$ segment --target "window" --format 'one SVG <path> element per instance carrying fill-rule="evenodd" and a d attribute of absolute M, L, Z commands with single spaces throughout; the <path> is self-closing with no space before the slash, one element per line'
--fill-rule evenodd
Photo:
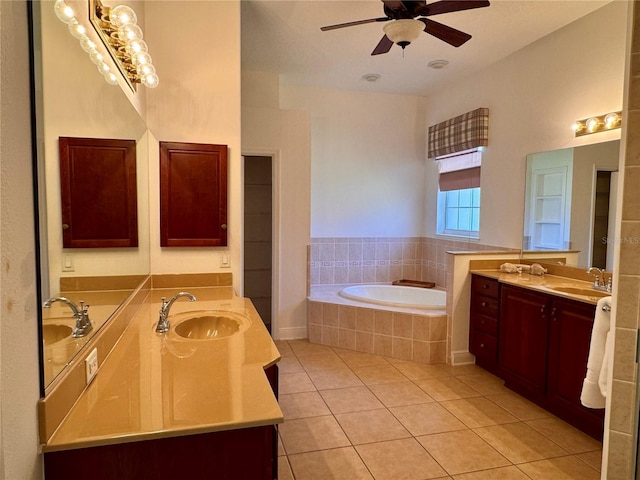
<path fill-rule="evenodd" d="M 479 238 L 480 196 L 480 181 L 481 159 L 482 153 L 478 148 L 452 155 L 440 157 L 436 159 L 439 169 L 439 187 L 437 201 L 437 227 L 436 232 L 440 234 L 465 237 Z"/>
<path fill-rule="evenodd" d="M 478 238 L 479 234 L 480 194 L 480 187 L 474 187 L 465 189 L 442 191 L 438 191 L 437 220 L 437 233 L 448 235 Z"/>

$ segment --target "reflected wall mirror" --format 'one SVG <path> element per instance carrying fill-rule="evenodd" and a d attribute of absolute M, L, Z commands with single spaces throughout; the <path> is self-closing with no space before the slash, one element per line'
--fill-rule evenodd
<path fill-rule="evenodd" d="M 531 154 L 526 158 L 526 178 L 523 238 L 523 251 L 539 251 L 572 250 L 578 251 L 578 266 L 585 267 L 594 266 L 611 270 L 613 265 L 613 231 L 616 215 L 617 177 L 619 160 L 620 140 L 615 140 L 576 147 Z"/>
<path fill-rule="evenodd" d="M 38 200 L 40 230 L 39 249 L 41 257 L 41 295 L 43 300 L 52 297 L 63 296 L 78 304 L 83 301 L 90 305 L 89 315 L 94 325 L 92 332 L 82 338 L 73 338 L 69 334 L 74 322 L 71 309 L 63 302 L 54 302 L 51 307 L 40 311 L 43 330 L 43 377 L 42 394 L 54 378 L 61 372 L 71 359 L 149 273 L 148 132 L 145 123 L 120 87 L 108 84 L 64 23 L 55 16 L 53 0 L 32 3 L 36 89 Z M 139 245 L 131 248 L 63 248 L 63 238 L 59 163 L 59 137 L 106 138 L 136 141 L 136 160 Z M 88 9 L 86 2 L 74 2 L 81 8 Z"/>

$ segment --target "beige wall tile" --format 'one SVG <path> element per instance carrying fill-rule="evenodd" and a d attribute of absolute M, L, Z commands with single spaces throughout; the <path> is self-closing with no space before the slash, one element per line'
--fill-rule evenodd
<path fill-rule="evenodd" d="M 431 354 L 430 343 L 425 341 L 413 340 L 413 360 L 417 362 L 426 363 L 430 363 Z"/>
<path fill-rule="evenodd" d="M 430 326 L 429 341 L 441 341 L 446 340 L 447 334 L 447 315 L 442 315 L 440 316 L 436 316 L 430 317 Z"/>
<path fill-rule="evenodd" d="M 378 355 L 388 356 L 391 357 L 392 353 L 392 336 L 374 334 L 374 353 Z"/>
<path fill-rule="evenodd" d="M 322 325 L 323 319 L 323 303 L 314 301 L 308 300 L 308 320 L 310 324 L 315 324 Z"/>
<path fill-rule="evenodd" d="M 355 330 L 349 330 L 340 328 L 339 335 L 339 347 L 344 349 L 355 350 L 356 346 Z"/>
<path fill-rule="evenodd" d="M 625 382 L 618 380 L 613 380 L 612 385 L 611 411 L 610 414 L 610 429 L 619 432 L 630 434 L 632 433 L 634 424 L 636 407 L 635 396 L 635 385 L 629 382 Z"/>
<path fill-rule="evenodd" d="M 392 337 L 392 357 L 395 358 L 405 360 L 412 360 L 412 339 L 406 338 Z"/>
<path fill-rule="evenodd" d="M 339 327 L 339 305 L 335 304 L 327 303 L 323 303 L 323 320 L 322 324 L 328 326 Z"/>
<path fill-rule="evenodd" d="M 392 312 L 380 310 L 375 310 L 374 315 L 374 331 L 376 334 L 387 335 L 392 335 L 393 329 L 393 316 Z"/>
<path fill-rule="evenodd" d="M 637 377 L 636 368 L 636 353 L 637 329 L 616 328 L 615 339 L 615 359 L 613 371 L 613 378 L 616 379 L 634 383 Z"/>
<path fill-rule="evenodd" d="M 633 436 L 613 431 L 610 431 L 609 438 L 609 445 L 608 468 L 606 474 L 606 480 L 629 480 L 633 474 L 632 467 L 633 463 L 631 454 L 634 450 Z"/>
<path fill-rule="evenodd" d="M 625 166 L 622 214 L 622 220 L 640 220 L 640 188 L 637 187 L 640 185 L 640 166 Z"/>
<path fill-rule="evenodd" d="M 636 166 L 640 165 L 640 110 L 631 110 L 628 112 L 627 123 L 627 127 L 626 131 L 627 135 L 627 148 L 625 162 L 625 166 Z M 640 69 L 640 53 L 633 54 L 634 64 L 634 70 Z"/>
<path fill-rule="evenodd" d="M 356 325 L 355 330 L 362 332 L 374 332 L 374 310 L 366 308 L 356 308 Z"/>
<path fill-rule="evenodd" d="M 616 310 L 616 327 L 636 329 L 638 326 L 638 322 L 640 299 L 640 276 L 630 275 L 618 275 Z"/>
<path fill-rule="evenodd" d="M 340 328 L 346 329 L 355 330 L 356 318 L 356 308 L 351 306 L 339 305 L 339 316 Z"/>
<path fill-rule="evenodd" d="M 369 332 L 356 331 L 355 335 L 356 341 L 356 350 L 361 352 L 374 353 L 374 334 Z"/>
<path fill-rule="evenodd" d="M 447 350 L 446 340 L 441 342 L 430 342 L 431 346 L 430 347 L 430 359 L 429 364 L 440 364 L 445 363 L 446 359 L 446 348 Z"/>
<path fill-rule="evenodd" d="M 618 240 L 620 243 L 620 249 L 619 274 L 624 275 L 637 275 L 640 271 L 640 222 L 630 221 L 622 221 L 620 237 Z"/>
<path fill-rule="evenodd" d="M 430 329 L 431 317 L 420 315 L 413 315 L 413 333 L 412 337 L 414 340 L 425 341 L 430 340 Z"/>
<path fill-rule="evenodd" d="M 309 342 L 321 344 L 322 342 L 322 331 L 323 327 L 320 325 L 312 324 L 307 325 L 307 330 Z"/>
<path fill-rule="evenodd" d="M 412 338 L 412 328 L 413 322 L 412 315 L 394 312 L 392 316 L 393 320 L 393 328 L 392 333 L 393 337 Z"/>
<path fill-rule="evenodd" d="M 339 327 L 323 326 L 322 329 L 322 344 L 330 346 L 339 347 Z"/>

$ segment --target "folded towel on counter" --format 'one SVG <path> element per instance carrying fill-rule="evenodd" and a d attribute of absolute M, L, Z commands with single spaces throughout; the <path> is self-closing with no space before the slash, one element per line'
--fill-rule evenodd
<path fill-rule="evenodd" d="M 591 338 L 590 347 L 587 365 L 587 372 L 583 384 L 580 400 L 585 407 L 597 409 L 605 407 L 608 381 L 608 364 L 610 355 L 612 355 L 613 339 L 611 330 L 610 313 L 611 297 L 609 296 L 599 300 L 597 304 Z"/>

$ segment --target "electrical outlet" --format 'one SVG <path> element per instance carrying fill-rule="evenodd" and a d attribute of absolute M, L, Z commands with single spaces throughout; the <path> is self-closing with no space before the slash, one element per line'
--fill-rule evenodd
<path fill-rule="evenodd" d="M 97 348 L 94 348 L 89 355 L 85 358 L 86 380 L 87 385 L 92 381 L 96 374 L 98 369 L 98 361 Z"/>

